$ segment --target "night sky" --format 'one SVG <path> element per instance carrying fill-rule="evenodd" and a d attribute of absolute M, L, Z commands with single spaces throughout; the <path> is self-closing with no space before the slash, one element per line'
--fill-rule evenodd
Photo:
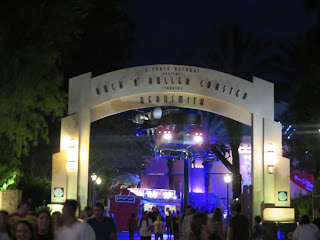
<path fill-rule="evenodd" d="M 315 23 L 315 16 L 304 12 L 302 5 L 301 0 L 229 0 L 204 1 L 180 0 L 175 1 L 165 0 L 160 1 L 140 0 L 132 0 L 129 6 L 130 12 L 134 19 L 136 26 L 136 38 L 137 42 L 133 52 L 133 55 L 129 62 L 129 66 L 135 66 L 162 63 L 180 64 L 199 65 L 190 57 L 190 53 L 196 52 L 199 47 L 200 42 L 209 37 L 213 25 L 220 25 L 231 22 L 235 22 L 242 26 L 244 29 L 261 34 L 267 39 L 272 39 L 278 41 L 282 41 L 293 38 L 298 32 L 303 32 Z"/>

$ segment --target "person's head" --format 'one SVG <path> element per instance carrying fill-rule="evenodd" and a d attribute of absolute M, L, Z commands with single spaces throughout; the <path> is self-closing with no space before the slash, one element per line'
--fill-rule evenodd
<path fill-rule="evenodd" d="M 308 224 L 310 223 L 310 219 L 309 219 L 308 215 L 304 215 L 300 218 L 299 225 Z"/>
<path fill-rule="evenodd" d="M 186 215 L 190 215 L 192 210 L 192 207 L 189 205 L 187 206 L 185 211 Z"/>
<path fill-rule="evenodd" d="M 152 207 L 152 211 L 153 213 L 158 211 L 157 207 Z"/>
<path fill-rule="evenodd" d="M 91 217 L 92 215 L 92 208 L 90 206 L 86 206 L 84 210 L 84 211 L 86 215 L 86 216 Z"/>
<path fill-rule="evenodd" d="M 261 220 L 261 217 L 260 216 L 256 216 L 255 218 L 255 222 L 256 224 L 260 224 Z"/>
<path fill-rule="evenodd" d="M 160 221 L 162 220 L 161 215 L 159 213 L 157 216 L 157 220 Z"/>
<path fill-rule="evenodd" d="M 64 204 L 64 206 L 62 212 L 62 216 L 64 221 L 68 220 L 72 218 L 75 218 L 75 216 L 78 206 L 78 202 L 75 200 L 73 200 L 67 199 Z"/>
<path fill-rule="evenodd" d="M 144 219 L 148 217 L 148 212 L 146 211 L 145 210 L 142 214 L 142 216 Z"/>
<path fill-rule="evenodd" d="M 31 200 L 29 199 L 24 199 L 19 203 L 18 208 L 18 212 L 19 210 L 22 214 L 26 214 L 30 211 L 31 207 Z"/>
<path fill-rule="evenodd" d="M 234 206 L 235 215 L 236 214 L 238 214 L 242 212 L 241 204 L 240 203 L 236 203 Z"/>
<path fill-rule="evenodd" d="M 180 211 L 177 211 L 176 213 L 176 217 L 178 217 L 179 219 L 180 215 Z"/>
<path fill-rule="evenodd" d="M 8 219 L 9 215 L 7 211 L 0 211 L 0 225 L 4 225 L 8 224 Z"/>
<path fill-rule="evenodd" d="M 25 221 L 22 221 L 18 223 L 16 229 L 16 240 L 32 240 L 34 239 L 33 232 L 33 228 L 31 224 L 29 222 Z"/>
<path fill-rule="evenodd" d="M 37 228 L 38 234 L 52 234 L 52 220 L 50 214 L 47 210 L 43 209 L 42 211 L 41 209 L 37 215 Z"/>
<path fill-rule="evenodd" d="M 62 226 L 63 224 L 62 216 L 61 212 L 56 211 L 56 213 L 55 211 L 52 215 L 52 220 L 54 225 L 57 226 Z"/>
<path fill-rule="evenodd" d="M 137 214 L 133 213 L 131 215 L 132 218 L 136 217 L 136 215 Z"/>
<path fill-rule="evenodd" d="M 213 220 L 216 221 L 222 221 L 223 220 L 223 216 L 222 211 L 220 208 L 216 208 L 214 212 Z"/>
<path fill-rule="evenodd" d="M 104 211 L 104 206 L 101 202 L 97 202 L 96 204 L 95 202 L 94 210 L 94 214 L 95 218 L 100 219 L 104 218 L 103 217 Z"/>
<path fill-rule="evenodd" d="M 193 215 L 191 220 L 190 227 L 195 239 L 201 239 L 201 235 L 204 234 L 205 234 L 208 236 L 213 233 L 213 224 L 212 227 L 209 223 L 207 214 L 203 213 L 198 213 Z"/>

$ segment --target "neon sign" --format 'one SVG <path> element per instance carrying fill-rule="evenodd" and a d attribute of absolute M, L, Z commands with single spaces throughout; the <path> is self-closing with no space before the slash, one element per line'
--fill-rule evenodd
<path fill-rule="evenodd" d="M 176 197 L 176 192 L 175 190 L 159 189 L 154 189 L 136 188 L 128 188 L 129 191 L 137 196 L 144 197 L 144 198 L 163 199 L 175 199 Z"/>
<path fill-rule="evenodd" d="M 304 172 L 296 170 L 295 170 L 291 172 L 291 177 L 290 177 L 292 181 L 300 187 L 308 191 L 312 192 L 313 190 L 313 184 L 314 180 L 312 175 L 309 175 Z"/>

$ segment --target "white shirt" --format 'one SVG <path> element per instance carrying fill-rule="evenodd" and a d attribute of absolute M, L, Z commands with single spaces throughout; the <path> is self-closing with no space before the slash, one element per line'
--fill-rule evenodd
<path fill-rule="evenodd" d="M 0 235 L 0 240 L 10 240 L 8 233 L 5 232 L 1 232 Z"/>
<path fill-rule="evenodd" d="M 293 234 L 293 238 L 295 239 L 302 240 L 317 240 L 317 233 L 319 230 L 317 226 L 313 224 L 303 224 L 296 228 Z"/>
<path fill-rule="evenodd" d="M 147 237 L 151 236 L 152 235 L 151 231 L 151 227 L 148 231 L 148 227 L 152 226 L 153 223 L 151 219 L 149 217 L 148 219 L 148 224 L 147 226 L 147 221 L 142 219 L 139 220 L 138 226 L 140 226 L 140 236 Z M 141 225 L 140 223 L 141 221 Z"/>
<path fill-rule="evenodd" d="M 60 232 L 57 234 L 56 239 L 57 240 L 67 240 L 65 239 L 72 240 L 94 240 L 96 239 L 95 234 L 93 230 L 90 225 L 89 225 L 85 222 L 80 222 L 78 221 L 71 226 L 71 227 L 64 226 L 62 227 Z"/>

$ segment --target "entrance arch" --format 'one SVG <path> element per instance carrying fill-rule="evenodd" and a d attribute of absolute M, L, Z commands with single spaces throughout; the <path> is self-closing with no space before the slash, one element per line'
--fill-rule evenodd
<path fill-rule="evenodd" d="M 217 71 L 192 66 L 170 65 L 151 65 L 124 69 L 108 73 L 95 77 L 91 77 L 91 72 L 69 79 L 68 116 L 62 119 L 61 126 L 60 152 L 53 155 L 52 182 L 52 203 L 62 203 L 68 198 L 79 199 L 82 209 L 87 205 L 88 189 L 90 124 L 95 121 L 118 113 L 134 109 L 162 106 L 173 106 L 198 109 L 218 114 L 232 119 L 252 127 L 252 155 L 253 215 L 263 215 L 265 219 L 282 221 L 294 220 L 294 210 L 290 208 L 290 164 L 288 159 L 282 157 L 282 137 L 281 124 L 274 121 L 274 87 L 272 83 L 254 77 L 252 82 Z M 268 173 L 268 147 L 271 143 L 274 147 L 277 161 L 273 175 Z"/>

